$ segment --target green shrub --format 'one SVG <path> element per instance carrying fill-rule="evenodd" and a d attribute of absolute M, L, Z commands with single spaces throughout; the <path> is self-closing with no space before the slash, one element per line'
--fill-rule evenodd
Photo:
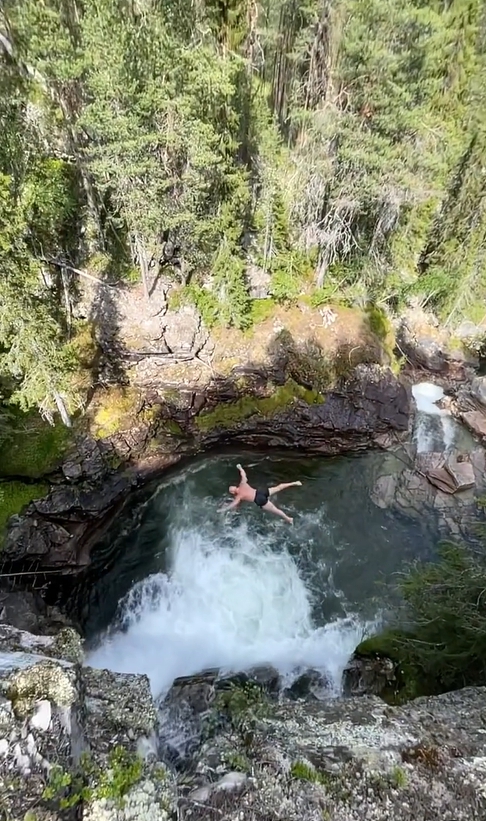
<path fill-rule="evenodd" d="M 486 555 L 468 548 L 449 543 L 440 544 L 437 562 L 414 563 L 400 580 L 399 589 L 403 597 L 403 608 L 399 615 L 399 627 L 367 640 L 357 647 L 356 652 L 361 655 L 381 655 L 391 657 L 398 665 L 399 680 L 397 700 L 402 701 L 421 695 L 431 695 L 467 686 L 481 686 L 486 679 Z"/>
<path fill-rule="evenodd" d="M 19 410 L 14 410 L 10 422 L 10 435 L 7 441 L 2 444 L 0 456 L 0 476 L 39 478 L 50 473 L 60 465 L 65 455 L 71 439 L 72 432 L 61 423 L 56 423 L 53 427 L 41 418 L 37 412 L 24 413 Z"/>

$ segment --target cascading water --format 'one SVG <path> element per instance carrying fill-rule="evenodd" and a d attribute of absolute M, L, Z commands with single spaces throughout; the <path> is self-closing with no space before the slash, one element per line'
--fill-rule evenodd
<path fill-rule="evenodd" d="M 155 574 L 135 585 L 122 603 L 120 625 L 122 632 L 117 632 L 91 655 L 89 664 L 130 672 L 135 670 L 148 673 L 155 693 L 165 691 L 176 677 L 215 667 L 230 670 L 243 670 L 259 664 L 270 663 L 286 674 L 302 666 L 324 668 L 335 688 L 339 688 L 343 668 L 368 626 L 357 618 L 342 618 L 320 628 L 315 627 L 312 617 L 311 595 L 299 573 L 296 563 L 286 550 L 275 552 L 262 538 L 252 537 L 244 525 L 231 528 L 231 539 L 223 532 L 200 532 L 189 527 L 173 534 L 169 574 Z"/>
<path fill-rule="evenodd" d="M 308 666 L 324 671 L 335 693 L 339 692 L 343 668 L 361 638 L 375 628 L 387 603 L 386 588 L 377 588 L 376 581 L 388 579 L 403 563 L 428 547 L 422 534 L 373 505 L 368 496 L 380 455 L 372 453 L 358 459 L 259 460 L 248 476 L 259 485 L 274 484 L 276 479 L 300 478 L 305 486 L 282 493 L 277 502 L 296 517 L 292 528 L 249 504 L 236 513 L 217 512 L 229 484 L 235 481 L 234 460 L 223 457 L 208 459 L 168 481 L 133 508 L 130 522 L 107 536 L 105 547 L 118 556 L 116 561 L 83 597 L 87 615 L 86 629 L 90 640 L 89 665 L 125 672 L 147 673 L 155 696 L 166 693 L 175 678 L 214 667 L 235 671 L 270 663 L 289 676 Z"/>
<path fill-rule="evenodd" d="M 415 424 L 414 435 L 418 453 L 434 451 L 449 451 L 455 444 L 459 428 L 448 410 L 439 407 L 437 403 L 444 398 L 444 390 L 439 386 L 432 383 L 423 382 L 412 386 L 412 392 L 417 408 L 417 416 Z"/>

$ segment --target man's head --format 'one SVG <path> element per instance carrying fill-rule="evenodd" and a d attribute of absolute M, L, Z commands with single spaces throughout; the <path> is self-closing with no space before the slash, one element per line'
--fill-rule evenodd
<path fill-rule="evenodd" d="M 229 493 L 234 496 L 237 494 L 238 488 L 235 486 L 230 486 L 229 489 Z"/>

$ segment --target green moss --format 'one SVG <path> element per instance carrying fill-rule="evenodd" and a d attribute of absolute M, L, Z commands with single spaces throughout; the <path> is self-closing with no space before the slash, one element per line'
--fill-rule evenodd
<path fill-rule="evenodd" d="M 291 766 L 290 774 L 293 779 L 304 781 L 319 785 L 325 788 L 326 792 L 332 795 L 338 800 L 346 801 L 349 797 L 349 784 L 342 774 L 334 774 L 324 771 L 318 769 L 306 761 L 295 761 Z"/>
<path fill-rule="evenodd" d="M 135 390 L 130 388 L 126 389 L 118 387 L 114 387 L 106 390 L 98 396 L 98 400 L 93 419 L 93 431 L 96 438 L 105 438 L 127 429 L 135 423 L 140 402 L 140 394 Z"/>
<path fill-rule="evenodd" d="M 134 786 L 138 784 L 142 777 L 143 771 L 143 763 L 139 757 L 129 752 L 119 745 L 110 752 L 106 768 L 101 768 L 94 762 L 89 754 L 82 754 L 79 768 L 71 773 L 58 766 L 52 767 L 49 774 L 49 781 L 42 794 L 42 798 L 57 805 L 61 811 L 76 807 L 83 803 L 103 800 L 114 803 L 116 807 L 122 809 L 124 805 L 126 796 Z"/>
<path fill-rule="evenodd" d="M 358 645 L 355 650 L 356 655 L 367 657 L 378 656 L 390 658 L 397 661 L 399 642 L 401 634 L 400 631 L 392 630 L 386 630 L 379 634 L 367 638 Z"/>
<path fill-rule="evenodd" d="M 35 413 L 25 414 L 19 411 L 14 411 L 11 426 L 11 437 L 1 446 L 0 463 L 0 476 L 6 477 L 11 476 L 31 478 L 39 478 L 55 470 L 61 463 L 68 449 L 73 431 L 61 424 L 51 426 Z"/>
<path fill-rule="evenodd" d="M 163 422 L 163 430 L 175 436 L 183 436 L 184 432 L 182 428 L 178 422 L 174 420 L 170 419 Z"/>
<path fill-rule="evenodd" d="M 276 303 L 273 298 L 267 298 L 265 299 L 252 299 L 250 305 L 250 319 L 252 325 L 256 325 L 264 321 L 272 316 L 274 312 Z"/>
<path fill-rule="evenodd" d="M 391 321 L 383 309 L 374 304 L 368 304 L 365 310 L 366 315 L 371 332 L 375 335 L 380 342 L 386 359 L 386 364 L 394 364 L 394 352 L 396 343 L 394 330 Z"/>
<path fill-rule="evenodd" d="M 16 481 L 10 482 L 0 482 L 0 539 L 10 517 L 21 512 L 26 505 L 34 499 L 42 497 L 46 495 L 49 489 L 48 484 L 26 484 Z"/>
<path fill-rule="evenodd" d="M 226 766 L 233 771 L 244 772 L 246 773 L 251 772 L 251 763 L 247 756 L 236 751 L 230 751 L 222 754 L 222 760 Z"/>
<path fill-rule="evenodd" d="M 306 389 L 290 379 L 285 385 L 276 387 L 272 395 L 264 398 L 258 398 L 249 395 L 241 398 L 236 402 L 219 405 L 213 410 L 196 417 L 196 424 L 201 431 L 209 431 L 219 427 L 230 428 L 242 421 L 256 415 L 270 417 L 287 407 L 297 400 L 303 401 L 310 405 L 324 403 L 324 397 L 316 391 Z"/>
<path fill-rule="evenodd" d="M 393 768 L 390 774 L 389 778 L 391 785 L 397 789 L 403 789 L 407 787 L 408 783 L 408 776 L 406 772 L 403 768 L 396 764 Z"/>

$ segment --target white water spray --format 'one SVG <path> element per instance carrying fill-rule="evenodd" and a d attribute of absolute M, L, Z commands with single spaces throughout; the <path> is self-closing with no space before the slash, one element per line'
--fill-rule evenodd
<path fill-rule="evenodd" d="M 343 670 L 357 643 L 377 625 L 366 624 L 353 615 L 316 629 L 311 616 L 312 600 L 293 559 L 286 550 L 271 549 L 271 535 L 279 532 L 278 528 L 269 531 L 270 538 L 265 540 L 250 534 L 243 524 L 225 531 L 222 520 L 218 530 L 209 523 L 201 532 L 189 526 L 173 532 L 168 574 L 156 574 L 135 585 L 120 606 L 120 619 L 116 630 L 110 632 L 88 658 L 88 664 L 121 672 L 144 673 L 149 676 L 154 695 L 158 696 L 167 691 L 176 677 L 193 674 L 212 667 L 235 671 L 247 669 L 258 664 L 273 664 L 284 676 L 299 668 L 311 667 L 325 671 L 334 691 L 339 692 Z"/>
<path fill-rule="evenodd" d="M 444 390 L 439 386 L 432 383 L 422 382 L 413 386 L 412 391 L 417 407 L 417 416 L 414 433 L 418 453 L 434 451 L 448 451 L 454 446 L 457 426 L 449 411 L 441 408 L 437 404 L 444 396 Z"/>

